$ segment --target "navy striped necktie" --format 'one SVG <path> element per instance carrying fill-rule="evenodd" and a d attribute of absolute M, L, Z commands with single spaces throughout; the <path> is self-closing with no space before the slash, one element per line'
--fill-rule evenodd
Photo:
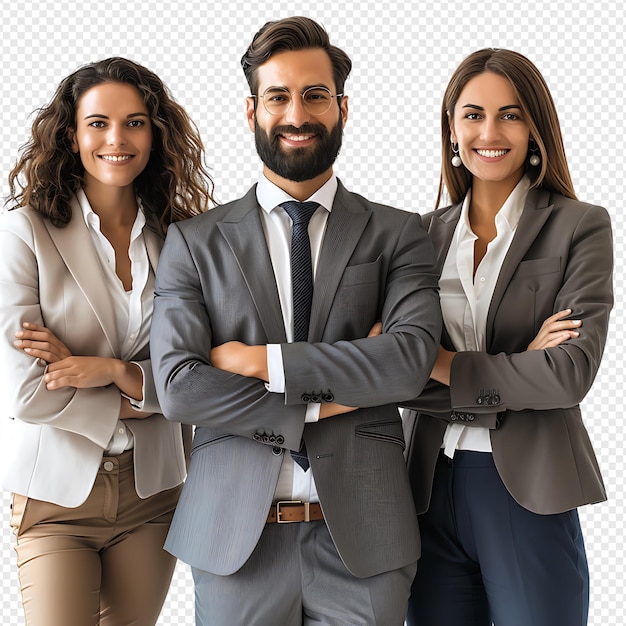
<path fill-rule="evenodd" d="M 313 291 L 313 277 L 310 242 L 308 232 L 308 226 L 312 216 L 319 206 L 316 202 L 299 202 L 293 201 L 280 204 L 292 220 L 291 263 L 291 278 L 293 298 L 293 342 L 307 341 Z M 303 441 L 300 451 L 291 451 L 292 458 L 306 471 L 310 466 Z"/>

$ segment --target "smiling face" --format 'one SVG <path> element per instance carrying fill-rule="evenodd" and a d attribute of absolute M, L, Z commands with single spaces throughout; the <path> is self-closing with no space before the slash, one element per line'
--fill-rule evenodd
<path fill-rule="evenodd" d="M 139 92 L 134 86 L 124 83 L 101 83 L 87 90 L 79 99 L 76 115 L 76 130 L 72 134 L 72 144 L 74 152 L 79 154 L 85 171 L 84 175 L 86 187 L 92 190 L 102 186 L 119 188 L 132 186 L 133 182 L 146 166 L 150 157 L 152 142 L 152 128 L 148 110 Z"/>
<path fill-rule="evenodd" d="M 311 114 L 305 109 L 300 94 L 312 87 L 326 87 L 334 97 L 336 93 L 331 61 L 327 53 L 320 48 L 281 52 L 274 55 L 257 69 L 258 98 L 247 97 L 246 112 L 250 128 L 254 133 L 258 153 L 265 166 L 265 175 L 281 187 L 284 180 L 299 182 L 328 178 L 332 171 L 332 166 L 340 149 L 343 129 L 347 119 L 348 110 L 347 97 L 342 97 L 339 106 L 335 97 L 328 111 L 320 115 Z M 291 95 L 291 104 L 281 115 L 271 115 L 266 111 L 261 96 L 269 90 L 287 90 Z"/>
<path fill-rule="evenodd" d="M 500 75 L 490 72 L 484 72 L 470 80 L 462 90 L 455 106 L 453 117 L 450 117 L 451 140 L 459 145 L 459 154 L 465 167 L 469 170 L 476 180 L 498 186 L 501 189 L 511 191 L 524 175 L 530 135 L 529 127 L 523 116 L 519 101 L 509 81 Z"/>

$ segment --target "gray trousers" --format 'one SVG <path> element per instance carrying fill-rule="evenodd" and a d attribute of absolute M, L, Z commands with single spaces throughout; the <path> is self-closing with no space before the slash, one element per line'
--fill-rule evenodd
<path fill-rule="evenodd" d="M 311 624 L 377 626 L 402 626 L 405 619 L 410 588 L 416 569 L 416 564 L 368 578 L 356 578 L 347 570 L 337 552 L 324 521 L 278 524 L 267 524 L 258 545 L 248 561 L 240 570 L 229 576 L 219 576 L 192 567 L 195 589 L 196 626 L 307 626 Z"/>

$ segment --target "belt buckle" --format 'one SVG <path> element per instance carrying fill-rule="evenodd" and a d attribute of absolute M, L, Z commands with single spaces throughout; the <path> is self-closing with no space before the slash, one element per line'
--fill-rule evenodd
<path fill-rule="evenodd" d="M 286 507 L 304 505 L 304 515 L 305 517 L 303 521 L 310 522 L 310 515 L 309 511 L 310 507 L 310 502 L 303 502 L 299 500 L 291 500 L 289 501 L 280 501 L 276 502 L 276 509 L 277 523 L 281 524 L 290 523 L 294 523 L 298 520 L 281 520 L 281 510 L 282 506 Z"/>

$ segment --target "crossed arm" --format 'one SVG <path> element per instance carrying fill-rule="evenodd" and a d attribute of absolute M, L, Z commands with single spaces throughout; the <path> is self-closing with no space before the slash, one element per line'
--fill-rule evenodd
<path fill-rule="evenodd" d="M 34 323 L 24 322 L 22 330 L 15 333 L 14 346 L 35 359 L 41 359 L 47 363 L 47 370 L 43 377 L 48 391 L 66 387 L 83 388 L 104 387 L 111 384 L 115 385 L 123 395 L 120 412 L 120 419 L 132 418 L 136 419 L 147 417 L 153 413 L 135 410 L 131 405 L 129 397 L 139 401 L 143 400 L 143 373 L 140 367 L 135 364 L 113 358 L 89 356 L 73 356 L 68 348 L 46 327 Z"/>

